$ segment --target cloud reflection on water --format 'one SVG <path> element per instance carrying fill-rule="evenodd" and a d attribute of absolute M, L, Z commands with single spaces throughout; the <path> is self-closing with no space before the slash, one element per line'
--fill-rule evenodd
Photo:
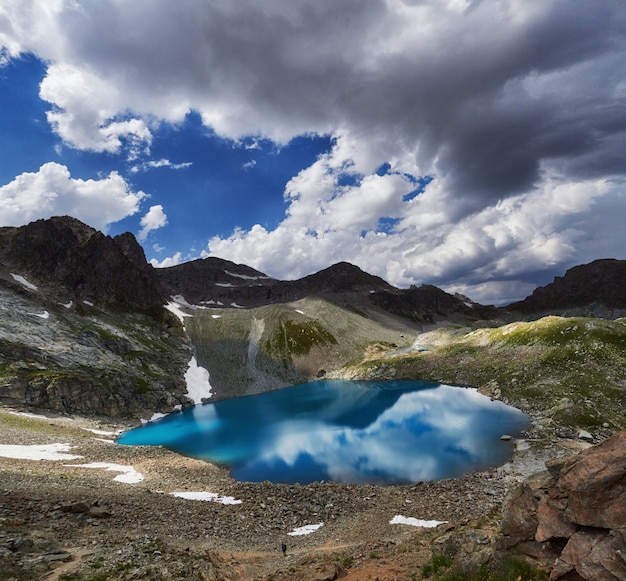
<path fill-rule="evenodd" d="M 476 390 L 418 382 L 361 382 L 330 381 L 311 383 L 276 392 L 197 406 L 188 411 L 155 423 L 152 427 L 153 434 L 143 433 L 150 425 L 128 432 L 120 443 L 139 444 L 160 444 L 186 454 L 231 466 L 233 477 L 240 480 L 266 480 L 303 483 L 315 480 L 331 480 L 345 482 L 407 483 L 459 476 L 470 471 L 502 464 L 510 455 L 513 445 L 498 438 L 503 433 L 517 433 L 528 425 L 527 417 L 518 410 L 478 394 Z"/>

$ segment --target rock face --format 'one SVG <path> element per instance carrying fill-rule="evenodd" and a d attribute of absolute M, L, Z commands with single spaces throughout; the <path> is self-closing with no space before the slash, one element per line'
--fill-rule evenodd
<path fill-rule="evenodd" d="M 617 581 L 626 579 L 626 430 L 573 457 L 546 462 L 548 470 L 533 476 L 514 490 L 505 506 L 502 527 L 503 536 L 498 543 L 498 550 L 505 556 L 524 557 L 549 572 L 551 581 Z"/>
<path fill-rule="evenodd" d="M 0 259 L 4 267 L 13 268 L 38 284 L 63 288 L 66 298 L 69 292 L 74 300 L 86 300 L 139 311 L 158 313 L 162 308 L 163 300 L 159 286 L 146 261 L 143 251 L 132 235 L 128 234 L 112 238 L 101 233 L 70 217 L 66 216 L 37 221 L 19 228 L 3 228 L 0 238 Z"/>
<path fill-rule="evenodd" d="M 531 313 L 550 312 L 578 307 L 585 307 L 598 303 L 609 309 L 615 309 L 622 310 L 626 309 L 626 260 L 602 259 L 569 269 L 563 277 L 556 277 L 552 283 L 536 289 L 531 296 L 519 302 L 509 305 L 509 309 L 524 313 Z"/>
<path fill-rule="evenodd" d="M 186 385 L 184 377 L 191 354 L 179 323 L 163 306 L 164 300 L 151 266 L 147 263 L 142 249 L 130 233 L 111 238 L 70 217 L 60 217 L 35 222 L 19 228 L 0 228 L 0 399 L 0 403 L 62 412 L 125 418 L 150 417 L 155 411 L 166 412 L 191 403 L 185 394 Z"/>
<path fill-rule="evenodd" d="M 498 309 L 470 302 L 467 298 L 450 294 L 432 285 L 402 289 L 395 288 L 379 277 L 366 273 L 356 266 L 345 262 L 340 262 L 318 272 L 297 280 L 289 281 L 276 280 L 252 268 L 216 258 L 210 257 L 155 271 L 164 294 L 168 296 L 181 295 L 190 304 L 229 307 L 233 306 L 251 308 L 267 305 L 291 302 L 314 296 L 371 316 L 372 311 L 384 312 L 418 324 L 429 324 L 446 319 L 473 321 L 499 317 L 500 313 Z"/>

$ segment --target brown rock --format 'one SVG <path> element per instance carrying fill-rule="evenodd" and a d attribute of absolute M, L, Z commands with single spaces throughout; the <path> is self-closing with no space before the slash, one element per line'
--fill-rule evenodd
<path fill-rule="evenodd" d="M 549 572 L 551 581 L 591 580 L 596 581 L 617 581 L 626 579 L 626 430 L 573 457 L 546 462 L 548 470 L 530 477 L 513 491 L 504 508 L 502 531 L 503 535 L 495 545 L 499 555 L 523 557 Z"/>
<path fill-rule="evenodd" d="M 603 528 L 617 528 L 626 526 L 626 432 L 617 435 L 594 447 L 588 449 L 572 459 L 561 468 L 557 487 L 567 498 L 566 518 L 577 524 Z"/>

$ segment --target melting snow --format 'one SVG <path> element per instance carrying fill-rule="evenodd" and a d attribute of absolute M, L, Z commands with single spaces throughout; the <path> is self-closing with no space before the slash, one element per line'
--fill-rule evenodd
<path fill-rule="evenodd" d="M 33 284 L 28 281 L 23 277 L 22 276 L 11 273 L 11 275 L 14 279 L 15 280 L 27 288 L 36 291 L 37 287 Z"/>
<path fill-rule="evenodd" d="M 208 398 L 212 396 L 212 387 L 209 381 L 209 373 L 204 367 L 198 366 L 196 359 L 192 357 L 187 371 L 185 374 L 185 378 L 187 386 L 187 391 L 186 395 L 197 404 L 202 403 L 202 398 Z"/>
<path fill-rule="evenodd" d="M 67 309 L 71 308 L 73 305 L 73 301 L 70 300 L 68 303 L 60 303 L 61 305 Z"/>
<path fill-rule="evenodd" d="M 287 534 L 293 536 L 298 536 L 311 534 L 323 526 L 323 522 L 315 524 L 311 524 L 296 528 L 292 531 Z"/>
<path fill-rule="evenodd" d="M 94 303 L 86 300 L 83 300 L 83 303 L 89 306 L 93 307 L 94 305 Z"/>
<path fill-rule="evenodd" d="M 83 457 L 79 455 L 65 454 L 73 447 L 69 444 L 63 443 L 55 443 L 57 444 L 39 445 L 0 445 L 0 456 L 8 458 L 34 460 L 50 460 L 54 461 L 65 460 L 71 460 Z"/>
<path fill-rule="evenodd" d="M 171 312 L 184 324 L 184 317 L 192 317 L 192 315 L 183 312 L 179 305 L 189 306 L 189 305 L 178 300 L 176 300 L 180 297 L 171 297 L 175 302 L 170 302 L 164 307 Z"/>
<path fill-rule="evenodd" d="M 131 484 L 140 482 L 144 480 L 144 475 L 138 472 L 131 466 L 121 465 L 112 463 L 96 462 L 95 463 L 72 465 L 63 465 L 67 467 L 88 468 L 105 469 L 109 471 L 122 473 L 114 478 L 115 481 L 127 483 Z"/>
<path fill-rule="evenodd" d="M 203 501 L 209 501 L 216 502 L 227 505 L 231 505 L 242 504 L 242 501 L 230 496 L 221 496 L 216 493 L 206 492 L 172 492 L 170 494 L 176 497 L 192 500 Z"/>
<path fill-rule="evenodd" d="M 406 517 L 399 515 L 395 515 L 389 524 L 403 524 L 418 527 L 429 528 L 433 528 L 441 524 L 447 523 L 449 521 L 424 520 L 418 519 L 411 517 Z"/>
<path fill-rule="evenodd" d="M 44 311 L 43 313 L 30 313 L 34 316 L 39 317 L 37 318 L 47 319 L 51 316 L 50 315 L 48 311 Z"/>
<path fill-rule="evenodd" d="M 141 423 L 144 424 L 154 421 L 155 421 L 166 416 L 168 414 L 166 414 L 155 412 L 149 420 L 141 419 Z"/>

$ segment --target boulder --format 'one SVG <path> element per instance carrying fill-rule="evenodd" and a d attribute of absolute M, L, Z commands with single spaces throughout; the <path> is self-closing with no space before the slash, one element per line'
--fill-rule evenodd
<path fill-rule="evenodd" d="M 513 491 L 504 507 L 502 534 L 495 545 L 498 557 L 521 557 L 550 573 L 551 581 L 576 579 L 600 581 L 616 581 L 626 579 L 626 430 L 572 457 L 552 460 L 546 463 L 547 471 L 531 476 Z"/>

